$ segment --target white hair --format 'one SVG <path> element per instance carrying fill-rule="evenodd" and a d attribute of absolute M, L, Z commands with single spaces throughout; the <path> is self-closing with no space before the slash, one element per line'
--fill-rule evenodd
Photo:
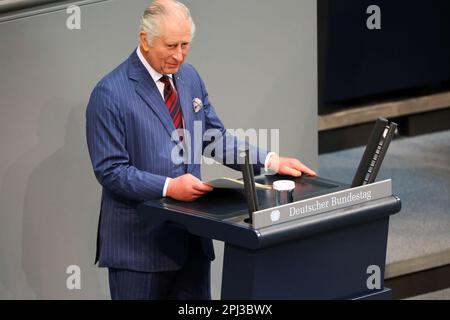
<path fill-rule="evenodd" d="M 195 31 L 196 28 L 192 18 L 189 9 L 185 5 L 178 1 L 174 0 L 155 0 L 145 11 L 141 19 L 140 30 L 141 32 L 145 32 L 147 35 L 147 43 L 152 44 L 155 37 L 159 35 L 160 30 L 160 26 L 162 19 L 170 16 L 174 16 L 187 18 L 190 23 L 191 27 L 191 41 L 194 37 Z"/>

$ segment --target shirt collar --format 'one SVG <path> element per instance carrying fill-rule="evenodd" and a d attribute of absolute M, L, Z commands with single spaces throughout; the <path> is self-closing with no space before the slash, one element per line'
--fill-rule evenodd
<path fill-rule="evenodd" d="M 163 75 L 164 74 L 161 74 L 155 70 L 151 66 L 147 61 L 143 55 L 141 51 L 139 45 L 136 51 L 136 52 L 140 60 L 156 84 L 156 82 L 158 82 Z M 170 78 L 171 78 L 174 76 L 171 74 L 166 75 Z"/>

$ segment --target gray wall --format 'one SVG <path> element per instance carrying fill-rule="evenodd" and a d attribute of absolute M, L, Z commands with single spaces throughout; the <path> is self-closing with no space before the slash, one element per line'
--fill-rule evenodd
<path fill-rule="evenodd" d="M 137 26 L 140 15 L 148 0 L 91 2 L 83 0 L 81 30 L 67 30 L 66 25 L 67 14 L 62 6 L 57 10 L 37 10 L 29 14 L 12 16 L 0 23 L 0 98 L 0 299 L 35 298 L 90 299 L 109 298 L 106 270 L 93 266 L 99 206 L 100 188 L 92 173 L 86 146 L 84 113 L 90 92 L 98 80 L 127 57 L 137 44 Z M 189 61 L 197 67 L 206 82 L 212 100 L 221 118 L 229 128 L 280 128 L 281 154 L 299 157 L 315 169 L 317 162 L 317 139 L 316 4 L 314 0 L 263 1 L 259 0 L 192 0 L 184 2 L 190 7 L 198 28 Z M 213 264 L 213 298 L 219 298 L 223 244 L 216 242 L 218 257 Z M 77 264 L 81 269 L 81 290 L 67 290 L 66 285 L 66 267 Z M 204 168 L 205 179 L 226 175 L 239 176 L 221 167 Z"/>

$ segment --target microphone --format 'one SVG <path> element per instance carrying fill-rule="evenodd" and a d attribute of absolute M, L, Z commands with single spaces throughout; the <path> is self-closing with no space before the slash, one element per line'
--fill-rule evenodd
<path fill-rule="evenodd" d="M 259 206 L 254 178 L 253 168 L 250 163 L 249 148 L 247 140 L 244 145 L 239 148 L 241 160 L 243 158 L 242 164 L 240 166 L 243 174 L 245 197 L 246 197 L 249 215 L 249 223 L 252 223 L 252 213 L 259 210 Z"/>
<path fill-rule="evenodd" d="M 375 180 L 384 158 L 391 141 L 396 133 L 398 124 L 390 122 L 387 119 L 379 117 L 377 120 L 370 136 L 369 141 L 354 177 L 351 187 L 355 187 L 367 184 L 373 183 Z"/>

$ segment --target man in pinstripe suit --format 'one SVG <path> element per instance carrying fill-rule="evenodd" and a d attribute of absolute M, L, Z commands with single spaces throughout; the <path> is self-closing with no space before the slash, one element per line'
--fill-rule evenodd
<path fill-rule="evenodd" d="M 183 136 L 177 128 L 192 132 L 195 122 L 202 123 L 202 132 L 213 128 L 226 135 L 226 131 L 209 101 L 204 83 L 194 68 L 184 63 L 195 29 L 189 10 L 179 2 L 170 0 L 159 0 L 152 3 L 144 14 L 141 22 L 140 45 L 127 60 L 99 82 L 93 91 L 86 111 L 87 141 L 95 175 L 103 187 L 98 235 L 96 260 L 100 267 L 108 267 L 111 298 L 116 299 L 210 299 L 210 261 L 215 258 L 211 240 L 190 235 L 186 231 L 170 225 L 160 226 L 144 225 L 137 217 L 136 208 L 139 203 L 153 198 L 168 197 L 182 201 L 194 201 L 213 189 L 200 180 L 200 164 L 194 162 L 178 163 L 174 161 L 172 153 L 174 146 L 182 141 Z M 316 174 L 296 159 L 286 158 L 259 150 L 252 150 L 256 160 L 255 169 L 265 166 L 281 173 L 298 176 L 303 172 L 312 175 Z M 201 110 L 193 108 L 193 101 L 201 101 Z M 201 153 L 204 147 L 201 143 L 200 151 L 194 148 L 193 153 Z M 232 164 L 226 164 L 235 168 L 239 168 Z"/>

